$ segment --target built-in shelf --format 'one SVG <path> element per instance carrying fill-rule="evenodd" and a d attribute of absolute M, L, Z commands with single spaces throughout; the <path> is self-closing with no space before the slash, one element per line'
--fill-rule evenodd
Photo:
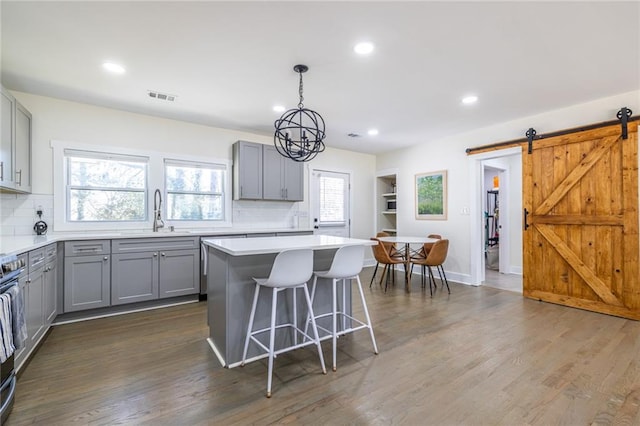
<path fill-rule="evenodd" d="M 376 183 L 376 192 L 377 196 L 376 205 L 376 224 L 377 232 L 383 231 L 392 234 L 396 234 L 396 214 L 397 206 L 396 199 L 397 195 L 396 179 L 397 175 L 394 173 L 382 173 L 377 176 Z"/>

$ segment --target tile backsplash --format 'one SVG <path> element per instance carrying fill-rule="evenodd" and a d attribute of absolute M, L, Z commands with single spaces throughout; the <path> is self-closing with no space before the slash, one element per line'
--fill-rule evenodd
<path fill-rule="evenodd" d="M 0 236 L 29 235 L 35 234 L 33 226 L 39 219 L 36 213 L 37 209 L 41 208 L 43 212 L 42 219 L 49 225 L 50 229 L 53 225 L 53 195 L 41 194 L 3 194 L 0 194 Z"/>
<path fill-rule="evenodd" d="M 299 210 L 302 203 L 284 202 L 248 201 L 233 201 L 232 210 L 233 227 L 263 229 L 308 227 L 308 214 Z M 0 236 L 34 235 L 33 226 L 39 219 L 36 213 L 37 208 L 41 207 L 43 211 L 42 219 L 49 225 L 49 229 L 53 231 L 53 195 L 43 194 L 0 194 Z"/>

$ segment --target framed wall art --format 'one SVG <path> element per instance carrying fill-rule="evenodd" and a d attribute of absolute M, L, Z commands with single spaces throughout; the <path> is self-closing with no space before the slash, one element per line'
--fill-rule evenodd
<path fill-rule="evenodd" d="M 415 203 L 416 219 L 431 220 L 447 220 L 447 170 L 432 172 L 419 174 L 415 175 Z"/>

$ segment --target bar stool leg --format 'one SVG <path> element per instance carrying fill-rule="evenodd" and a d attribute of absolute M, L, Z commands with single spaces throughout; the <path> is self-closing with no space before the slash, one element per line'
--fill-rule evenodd
<path fill-rule="evenodd" d="M 335 372 L 337 369 L 337 362 L 336 357 L 337 351 L 336 346 L 337 348 L 337 279 L 332 279 L 332 349 L 333 361 L 332 370 Z"/>
<path fill-rule="evenodd" d="M 273 287 L 272 300 L 271 325 L 269 340 L 270 340 L 269 345 L 268 373 L 268 378 L 266 398 L 271 398 L 272 377 L 274 358 L 274 354 L 276 322 L 276 310 L 278 294 L 278 289 Z"/>
<path fill-rule="evenodd" d="M 342 298 L 340 311 L 339 311 L 342 315 L 343 322 L 342 325 L 342 331 L 343 331 L 347 329 L 347 323 L 346 325 L 347 318 L 345 314 L 346 289 L 346 279 L 341 279 L 342 285 Z"/>
<path fill-rule="evenodd" d="M 371 321 L 368 310 L 361 283 L 359 276 L 357 274 L 356 278 L 362 305 L 365 316 L 370 334 L 375 354 L 378 354 L 378 350 L 372 326 Z"/>
<path fill-rule="evenodd" d="M 296 290 L 295 286 L 292 290 L 293 296 L 292 294 L 293 314 L 293 322 L 294 326 L 296 329 L 296 331 L 294 331 L 294 345 L 298 345 L 298 334 L 297 330 L 298 326 L 297 313 L 297 303 Z"/>
<path fill-rule="evenodd" d="M 314 275 L 314 277 L 312 285 L 311 296 L 311 304 L 315 300 L 315 296 L 317 280 L 317 276 Z M 308 334 L 308 328 L 310 321 L 311 314 L 309 313 L 308 313 L 306 318 L 304 332 L 305 336 L 303 341 L 305 341 Z"/>
<path fill-rule="evenodd" d="M 304 284 L 303 288 L 312 324 L 312 328 L 314 333 L 315 342 L 317 347 L 319 356 L 321 363 L 323 374 L 326 374 L 326 369 L 321 345 L 314 314 L 312 306 L 312 302 L 309 294 L 308 289 L 306 284 Z"/>
<path fill-rule="evenodd" d="M 259 293 L 260 285 L 256 284 L 255 286 L 254 297 L 252 307 L 250 314 L 249 324 L 248 326 L 243 353 L 243 356 L 241 366 L 244 367 L 246 359 L 248 350 L 248 347 L 250 340 L 252 332 L 255 315 Z"/>

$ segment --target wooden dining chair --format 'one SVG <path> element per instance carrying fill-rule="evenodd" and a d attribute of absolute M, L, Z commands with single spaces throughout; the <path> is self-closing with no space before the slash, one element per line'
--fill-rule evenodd
<path fill-rule="evenodd" d="M 387 242 L 380 242 L 387 250 L 392 258 L 400 258 L 404 259 L 404 253 L 402 250 L 398 250 L 396 244 Z M 376 238 L 385 237 L 389 237 L 390 235 L 389 233 L 382 231 L 381 231 L 376 234 Z"/>
<path fill-rule="evenodd" d="M 434 243 L 424 243 L 423 246 L 413 252 L 412 251 L 411 257 L 424 258 L 426 258 Z M 442 236 L 439 234 L 429 234 L 426 238 L 442 239 Z"/>
<path fill-rule="evenodd" d="M 446 276 L 446 275 L 442 266 L 448 254 L 449 240 L 447 239 L 440 239 L 433 244 L 426 258 L 411 258 L 412 265 L 411 270 L 414 264 L 420 265 L 422 268 L 422 286 L 425 287 L 425 276 L 428 269 L 429 277 L 429 284 L 431 297 L 433 295 L 432 282 L 434 287 L 436 287 L 435 278 L 432 271 L 432 267 L 436 267 L 440 277 L 440 281 L 445 283 L 449 294 L 450 294 L 450 290 Z"/>
<path fill-rule="evenodd" d="M 380 286 L 386 275 L 387 280 L 385 283 L 385 292 L 386 292 L 389 280 L 389 275 L 391 274 L 394 285 L 395 283 L 395 264 L 405 264 L 404 257 L 392 257 L 389 252 L 388 248 L 379 239 L 371 237 L 370 240 L 377 241 L 378 244 L 372 246 L 372 251 L 377 262 L 370 284 L 370 288 L 375 279 L 379 265 L 383 263 L 384 267 L 380 282 Z"/>

